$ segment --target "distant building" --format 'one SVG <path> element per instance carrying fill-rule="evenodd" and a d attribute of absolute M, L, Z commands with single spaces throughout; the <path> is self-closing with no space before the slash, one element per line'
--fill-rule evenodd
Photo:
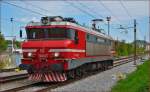
<path fill-rule="evenodd" d="M 8 44 L 7 47 L 7 52 L 11 52 L 12 50 L 12 44 Z"/>
<path fill-rule="evenodd" d="M 143 40 L 136 40 L 136 46 L 139 48 L 146 48 L 146 46 L 147 42 Z M 133 43 L 134 45 L 134 42 Z"/>
<path fill-rule="evenodd" d="M 146 51 L 150 51 L 150 43 L 146 43 L 145 49 Z"/>
<path fill-rule="evenodd" d="M 12 46 L 12 41 L 11 40 L 7 40 L 7 52 L 11 52 L 15 50 L 14 49 L 17 47 L 14 43 L 13 45 L 13 49 Z"/>

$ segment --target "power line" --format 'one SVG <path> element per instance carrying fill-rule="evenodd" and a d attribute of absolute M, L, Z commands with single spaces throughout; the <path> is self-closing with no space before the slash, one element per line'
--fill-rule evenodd
<path fill-rule="evenodd" d="M 113 16 L 117 19 L 119 23 L 121 23 L 120 19 L 118 17 L 106 6 L 105 5 L 101 0 L 97 0 L 108 12 L 112 14 L 112 16 Z"/>
<path fill-rule="evenodd" d="M 26 4 L 27 5 L 34 6 L 34 7 L 46 12 L 52 12 L 50 11 L 45 9 L 33 4 L 27 2 L 22 0 L 19 0 L 22 2 Z"/>
<path fill-rule="evenodd" d="M 86 7 L 86 8 L 99 16 L 103 17 L 103 16 L 94 11 L 85 5 L 83 5 L 83 4 L 79 2 L 79 3 L 82 7 Z M 25 3 L 26 3 L 35 7 L 41 10 L 42 10 L 46 11 L 51 12 L 51 11 L 44 9 L 38 6 L 34 5 L 30 3 L 24 2 Z M 74 6 L 76 7 L 75 4 Z M 19 0 L 21 1 L 23 0 Z M 69 1 L 69 3 L 70 3 L 70 2 Z M 80 9 L 81 11 L 81 8 Z M 82 10 L 82 12 L 83 12 L 83 11 Z M 85 14 L 85 11 L 84 12 Z M 91 14 L 90 13 L 90 15 L 91 15 Z M 93 16 L 93 15 L 92 14 L 92 16 Z M 94 17 L 95 17 L 95 16 L 94 15 Z"/>
<path fill-rule="evenodd" d="M 97 14 L 99 16 L 104 18 L 102 15 L 94 11 L 92 11 L 94 10 L 85 5 L 79 2 L 78 3 L 83 7 L 87 7 L 85 8 L 89 10 L 95 14 Z"/>
<path fill-rule="evenodd" d="M 94 13 L 92 14 L 96 14 L 98 16 L 105 18 L 105 17 L 98 13 L 94 11 L 92 11 L 94 10 L 85 5 L 79 2 L 78 3 L 83 7 L 84 7 L 90 11 Z M 104 22 L 105 25 L 109 25 L 108 24 Z"/>
<path fill-rule="evenodd" d="M 121 20 L 108 8 L 101 0 L 96 0 L 99 1 L 100 4 L 111 14 L 112 14 L 112 17 L 113 15 L 115 19 L 118 20 L 119 25 L 118 23 L 119 26 L 121 24 Z M 128 12 L 128 11 L 127 10 L 127 12 Z"/>
<path fill-rule="evenodd" d="M 120 0 L 121 5 L 124 9 L 129 17 L 132 19 L 132 17 L 128 10 L 123 3 L 123 2 L 124 1 Z"/>
<path fill-rule="evenodd" d="M 1 25 L 2 24 L 1 17 L 2 10 L 1 7 L 2 9 L 1 5 L 2 5 L 0 0 L 0 36 L 1 34 L 1 30 L 2 32 Z"/>
<path fill-rule="evenodd" d="M 142 39 L 145 36 L 145 34 L 142 34 L 141 28 L 140 28 L 139 24 L 137 24 L 138 25 L 138 31 L 139 31 L 139 34 L 138 34 L 139 37 L 140 38 Z M 143 32 L 144 33 L 144 32 Z"/>
<path fill-rule="evenodd" d="M 84 10 L 80 8 L 74 4 L 70 2 L 67 0 L 65 0 L 68 4 L 82 12 L 93 18 L 97 18 L 95 16 Z"/>
<path fill-rule="evenodd" d="M 19 6 L 15 4 L 10 3 L 3 1 L 2 0 L 3 3 L 11 5 L 24 10 L 29 11 L 36 14 L 44 16 L 48 16 L 41 13 L 34 11 L 30 9 Z"/>

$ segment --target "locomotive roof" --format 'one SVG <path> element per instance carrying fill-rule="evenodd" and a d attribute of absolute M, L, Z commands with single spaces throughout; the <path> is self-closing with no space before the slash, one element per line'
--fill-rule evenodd
<path fill-rule="evenodd" d="M 71 26 L 81 29 L 81 30 L 90 34 L 93 34 L 100 37 L 112 40 L 114 39 L 112 37 L 105 34 L 99 32 L 87 27 L 74 23 L 63 21 L 61 22 L 50 22 L 47 24 L 45 25 L 59 25 L 57 26 L 61 25 L 59 26 L 64 25 L 68 26 L 66 25 Z M 40 22 L 31 22 L 27 24 L 27 28 L 29 26 L 40 26 L 44 25 Z"/>

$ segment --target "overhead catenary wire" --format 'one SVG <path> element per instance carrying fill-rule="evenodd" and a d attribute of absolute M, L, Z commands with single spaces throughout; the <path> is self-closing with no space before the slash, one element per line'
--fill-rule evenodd
<path fill-rule="evenodd" d="M 93 18 L 97 18 L 95 16 L 88 12 L 83 9 L 82 9 L 74 4 L 75 3 L 72 3 L 67 0 L 65 0 L 69 5 L 77 9 L 83 13 L 88 15 L 89 16 Z"/>
<path fill-rule="evenodd" d="M 39 9 L 46 12 L 52 12 L 48 10 L 38 6 L 30 3 L 26 1 L 20 0 L 22 2 L 26 4 L 27 5 L 29 5 Z"/>
<path fill-rule="evenodd" d="M 129 17 L 132 19 L 132 17 L 125 5 L 124 5 L 122 0 L 120 0 L 120 3 L 123 8 Z"/>
<path fill-rule="evenodd" d="M 139 25 L 140 24 L 136 24 L 138 25 L 137 30 L 138 28 L 137 32 L 138 30 L 137 34 L 139 31 L 138 37 L 139 35 L 139 38 L 143 39 L 143 37 L 147 34 L 142 34 L 145 32 L 142 33 L 141 29 Z"/>
<path fill-rule="evenodd" d="M 106 6 L 101 0 L 97 0 L 103 7 L 104 8 L 117 20 L 120 25 L 121 23 L 121 22 L 119 18 Z"/>
<path fill-rule="evenodd" d="M 1 13 L 0 16 L 0 36 L 1 34 L 1 30 L 2 32 L 1 26 L 2 28 L 1 23 L 2 25 L 1 17 Z M 1 4 L 1 0 L 0 3 L 0 14 L 2 10 L 1 7 L 2 9 Z"/>
<path fill-rule="evenodd" d="M 66 3 L 70 3 L 70 5 L 76 8 L 82 12 L 93 18 L 96 18 L 95 14 L 99 15 L 99 16 L 103 17 L 103 16 L 97 13 L 94 13 L 95 11 L 92 11 L 93 10 L 92 9 L 85 5 L 81 3 L 78 3 L 82 6 L 87 8 L 86 9 L 90 10 L 90 12 L 87 11 L 86 10 L 81 8 L 82 7 L 77 7 L 74 3 L 70 2 L 68 1 L 70 0 L 64 0 L 68 2 Z M 25 10 L 30 11 L 30 12 L 38 14 L 44 16 L 42 15 L 47 16 L 39 12 L 31 10 L 32 9 L 25 8 L 18 5 L 7 2 L 3 1 L 2 2 L 15 6 L 19 8 L 21 8 Z M 111 13 L 120 23 L 120 21 L 116 15 L 114 15 L 114 13 L 102 2 L 101 1 L 102 0 L 97 0 L 100 1 L 102 4 L 105 8 L 106 9 L 110 12 L 108 13 Z M 36 6 L 32 6 L 38 8 L 39 8 L 39 9 L 47 11 L 47 10 L 35 5 Z M 125 12 L 128 12 L 129 16 L 130 14 L 125 6 L 126 5 L 123 5 L 125 10 L 127 11 Z M 92 14 L 91 12 L 92 12 L 93 12 Z M 132 17 L 132 16 L 131 15 L 131 17 Z"/>
<path fill-rule="evenodd" d="M 82 12 L 86 14 L 95 19 L 97 19 L 97 17 L 96 17 L 90 13 L 86 11 L 83 9 L 82 9 L 74 4 L 70 2 L 67 0 L 65 0 L 68 4 L 75 8 L 76 8 Z M 93 11 L 94 10 L 91 10 L 92 9 L 88 7 L 79 2 L 79 3 L 82 7 L 86 7 L 86 9 L 90 10 L 92 12 L 93 12 L 93 14 L 97 13 L 96 14 L 98 13 L 94 12 Z M 98 15 L 104 18 L 102 15 L 98 14 Z M 104 22 L 105 25 L 109 25 L 108 24 Z"/>
<path fill-rule="evenodd" d="M 114 17 L 118 22 L 119 24 L 118 25 L 122 24 L 120 19 L 107 7 L 101 0 L 96 0 L 99 1 L 100 4 L 113 16 L 114 16 Z M 132 17 L 125 6 L 126 5 L 121 6 L 125 8 L 125 10 L 131 19 Z"/>
<path fill-rule="evenodd" d="M 51 11 L 44 9 L 40 7 L 27 2 L 25 2 L 21 0 L 19 0 L 27 4 L 34 6 L 34 7 L 39 9 L 42 10 L 49 12 Z M 80 5 L 87 8 L 89 10 L 93 12 L 93 14 L 97 14 L 98 16 L 103 17 L 103 16 L 97 13 L 85 5 L 79 2 Z M 80 8 L 80 12 L 81 11 L 87 14 L 87 12 L 84 10 Z M 90 14 L 90 16 L 95 17 L 94 15 Z M 77 6 L 75 5 L 74 5 L 75 7 Z M 68 0 L 66 0 L 66 1 L 67 1 Z M 72 2 L 72 4 L 73 4 L 73 3 Z M 79 10 L 79 9 L 78 8 L 78 10 Z M 88 13 L 88 14 L 89 14 L 90 13 Z"/>
<path fill-rule="evenodd" d="M 94 13 L 92 14 L 95 14 L 99 16 L 104 18 L 105 17 L 100 14 L 96 12 L 92 9 L 85 5 L 79 2 L 78 3 L 83 7 L 84 7 L 90 11 Z"/>
<path fill-rule="evenodd" d="M 39 12 L 34 11 L 30 9 L 19 6 L 18 5 L 7 2 L 3 2 L 5 1 L 2 2 L 16 7 L 17 7 L 31 12 L 37 14 L 44 16 L 48 16 Z M 68 2 L 66 3 L 69 3 L 72 7 L 76 8 L 82 12 L 93 18 L 96 18 L 94 15 L 88 12 L 83 9 L 81 9 L 81 8 L 76 6 L 76 5 L 72 3 L 67 0 L 64 0 Z M 40 7 L 36 6 L 36 8 L 43 9 L 41 10 L 49 11 Z M 33 6 L 35 7 L 35 5 Z M 89 7 L 88 9 L 90 9 Z M 83 4 L 82 3 L 82 5 L 83 5 Z M 101 17 L 102 17 L 102 16 L 101 15 Z"/>
<path fill-rule="evenodd" d="M 103 18 L 106 18 L 104 16 L 96 12 L 92 9 L 85 5 L 79 2 L 78 3 L 83 7 L 84 7 L 90 11 L 94 14 L 96 14 L 99 18 L 99 16 Z M 108 24 L 104 22 L 105 25 L 109 25 Z"/>
<path fill-rule="evenodd" d="M 36 11 L 34 11 L 30 9 L 22 7 L 18 5 L 14 4 L 4 1 L 1 2 L 7 4 L 8 4 L 19 8 L 24 10 L 32 12 L 32 13 L 44 16 L 48 16 L 46 15 Z"/>

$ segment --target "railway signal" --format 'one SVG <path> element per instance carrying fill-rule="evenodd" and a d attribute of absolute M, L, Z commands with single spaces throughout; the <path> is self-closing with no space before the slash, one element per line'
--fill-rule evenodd
<path fill-rule="evenodd" d="M 149 46 L 149 61 L 150 59 L 150 10 L 149 13 L 149 44 L 148 42 Z M 149 1 L 149 9 L 150 7 L 150 0 Z"/>
<path fill-rule="evenodd" d="M 12 24 L 12 35 L 11 35 L 12 37 L 12 54 L 14 49 L 13 43 L 14 45 L 14 41 L 13 40 L 14 40 L 13 33 L 13 18 L 10 18 L 10 20 Z"/>
<path fill-rule="evenodd" d="M 22 38 L 22 30 L 20 28 L 20 38 Z"/>
<path fill-rule="evenodd" d="M 136 44 L 136 26 L 137 22 L 136 24 L 136 19 L 134 19 L 134 65 L 136 65 L 136 47 L 137 49 Z"/>
<path fill-rule="evenodd" d="M 110 35 L 110 23 L 111 17 L 106 17 L 108 24 L 108 35 Z"/>

